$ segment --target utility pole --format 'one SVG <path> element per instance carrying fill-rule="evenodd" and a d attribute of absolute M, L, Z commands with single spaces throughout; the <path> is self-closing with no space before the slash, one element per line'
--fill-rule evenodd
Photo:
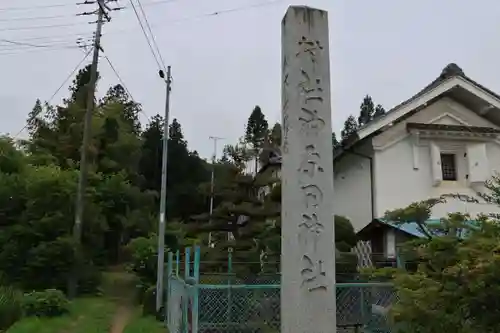
<path fill-rule="evenodd" d="M 211 223 L 211 219 L 213 211 L 214 196 L 215 178 L 215 166 L 217 150 L 217 144 L 218 140 L 222 140 L 225 138 L 213 136 L 209 136 L 209 140 L 213 140 L 213 151 L 212 160 L 211 181 L 210 203 L 209 212 L 210 217 L 209 221 L 209 225 Z M 211 247 L 212 245 L 212 234 L 213 233 L 209 232 L 208 246 Z"/>
<path fill-rule="evenodd" d="M 163 70 L 159 70 L 159 76 L 166 82 L 166 96 L 164 122 L 162 159 L 162 169 L 160 203 L 159 225 L 158 238 L 157 274 L 156 297 L 156 312 L 160 311 L 163 300 L 164 276 L 165 265 L 164 258 L 165 240 L 166 218 L 167 185 L 168 148 L 169 128 L 170 99 L 171 85 L 172 81 L 171 72 L 171 66 L 167 66 L 167 75 L 166 79 Z"/>
<path fill-rule="evenodd" d="M 91 125 L 94 108 L 95 90 L 96 86 L 99 55 L 101 47 L 100 43 L 104 18 L 110 22 L 110 18 L 107 13 L 109 9 L 106 4 L 106 0 L 97 0 L 95 1 L 86 1 L 81 4 L 93 4 L 97 3 L 98 7 L 96 11 L 83 13 L 79 15 L 98 15 L 93 50 L 93 58 L 91 66 L 90 79 L 88 86 L 87 107 L 84 122 L 83 139 L 81 148 L 80 167 L 79 179 L 77 193 L 75 212 L 75 220 L 73 230 L 73 234 L 74 240 L 77 246 L 77 251 L 81 253 L 82 224 L 85 205 L 85 195 L 87 182 L 88 164 L 88 148 L 91 138 Z M 68 285 L 68 294 L 70 298 L 74 298 L 77 294 L 79 275 L 81 269 L 79 260 L 75 260 L 72 269 Z"/>

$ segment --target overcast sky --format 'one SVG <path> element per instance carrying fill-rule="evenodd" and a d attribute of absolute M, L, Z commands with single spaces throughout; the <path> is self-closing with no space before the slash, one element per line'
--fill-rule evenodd
<path fill-rule="evenodd" d="M 493 0 L 468 1 L 464 0 L 375 1 L 363 0 L 305 0 L 298 2 L 267 0 L 141 0 L 146 12 L 165 62 L 172 66 L 174 81 L 172 95 L 171 117 L 179 119 L 190 147 L 205 157 L 212 155 L 212 144 L 207 137 L 213 135 L 226 138 L 226 143 L 233 143 L 243 134 L 245 122 L 254 106 L 260 104 L 270 123 L 280 120 L 280 22 L 289 4 L 308 5 L 329 10 L 333 124 L 338 132 L 349 113 L 358 114 L 360 101 L 366 93 L 388 109 L 414 94 L 436 77 L 447 63 L 455 62 L 471 77 L 495 91 L 500 91 L 500 2 Z M 92 5 L 80 6 L 72 4 L 79 0 L 0 0 L 0 39 L 52 46 L 48 48 L 22 47 L 0 41 L 0 133 L 16 134 L 24 125 L 26 117 L 37 98 L 47 100 L 84 56 L 84 51 L 65 47 L 75 46 L 77 37 L 90 38 L 95 26 L 86 24 L 90 17 L 74 17 L 77 12 L 93 10 Z M 157 67 L 128 0 L 119 0 L 120 4 L 128 8 L 112 14 L 112 22 L 105 25 L 102 43 L 106 54 L 112 62 L 135 99 L 143 105 L 145 114 L 149 117 L 164 111 L 165 86 L 157 75 Z M 109 85 L 119 82 L 104 59 L 100 64 L 101 79 L 98 94 L 102 95 Z M 66 96 L 68 83 L 51 102 L 56 103 Z M 208 15 L 215 12 L 222 12 L 218 15 Z M 19 8 L 33 6 L 30 10 Z"/>

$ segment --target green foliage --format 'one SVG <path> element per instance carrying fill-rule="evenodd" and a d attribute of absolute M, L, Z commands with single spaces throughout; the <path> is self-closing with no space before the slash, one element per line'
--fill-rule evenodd
<path fill-rule="evenodd" d="M 460 333 L 487 332 L 497 332 L 500 328 L 497 318 L 500 314 L 500 308 L 497 304 L 497 295 L 500 291 L 497 282 L 500 278 L 500 227 L 499 220 L 482 216 L 471 222 L 468 215 L 453 213 L 442 219 L 440 223 L 432 225 L 424 224 L 429 218 L 432 207 L 445 199 L 441 198 L 412 204 L 408 207 L 387 213 L 386 216 L 401 223 L 408 221 L 417 221 L 427 237 L 409 242 L 404 245 L 405 260 L 410 254 L 417 264 L 414 270 L 388 269 L 375 271 L 374 276 L 390 278 L 394 283 L 399 300 L 392 306 L 390 313 L 392 321 L 406 333 L 430 333 L 447 331 Z"/>
<path fill-rule="evenodd" d="M 341 132 L 341 141 L 344 142 L 349 139 L 352 135 L 356 133 L 358 126 L 357 122 L 354 116 L 350 115 L 346 120 L 344 123 L 344 126 Z"/>
<path fill-rule="evenodd" d="M 156 282 L 157 266 L 157 236 L 153 234 L 149 237 L 140 237 L 132 240 L 127 247 L 130 257 L 129 270 L 138 276 L 142 285 L 148 287 Z"/>
<path fill-rule="evenodd" d="M 21 304 L 22 294 L 17 290 L 12 287 L 8 286 L 0 286 L 0 330 L 4 330 L 8 328 L 18 320 L 22 317 L 22 309 Z"/>
<path fill-rule="evenodd" d="M 260 107 L 256 105 L 249 118 L 246 126 L 245 135 L 245 141 L 250 144 L 251 144 L 254 149 L 260 148 L 264 142 L 265 139 L 268 134 L 268 123 Z"/>
<path fill-rule="evenodd" d="M 62 291 L 55 289 L 48 289 L 43 291 L 33 292 L 24 295 L 22 303 L 22 307 L 25 315 L 29 316 L 50 317 L 61 316 L 69 311 L 69 302 Z"/>
<path fill-rule="evenodd" d="M 158 216 L 157 209 L 161 184 L 161 155 L 163 140 L 163 119 L 158 116 L 153 118 L 143 131 L 138 119 L 141 105 L 131 99 L 122 85 L 111 86 L 101 100 L 97 101 L 91 124 L 91 140 L 87 148 L 89 168 L 82 225 L 83 231 L 81 246 L 75 242 L 72 237 L 84 118 L 87 101 L 89 66 L 79 71 L 69 89 L 69 96 L 59 105 L 53 105 L 37 100 L 27 119 L 28 139 L 18 143 L 6 137 L 0 137 L 0 271 L 7 282 L 28 290 L 40 290 L 54 288 L 65 291 L 72 264 L 77 263 L 79 267 L 79 292 L 84 293 L 96 291 L 101 279 L 100 270 L 106 266 L 123 262 L 123 248 L 132 239 L 147 236 L 156 229 Z M 207 194 L 198 190 L 200 184 L 209 181 L 210 175 L 207 165 L 195 151 L 190 151 L 183 137 L 180 123 L 175 118 L 170 126 L 168 142 L 169 164 L 167 219 L 183 219 L 206 210 Z M 176 244 L 174 235 L 167 243 Z"/>
<path fill-rule="evenodd" d="M 375 108 L 374 115 L 373 114 L 373 119 L 379 118 L 380 117 L 384 115 L 385 115 L 386 112 L 382 105 L 378 104 Z"/>
<path fill-rule="evenodd" d="M 360 114 L 358 118 L 358 122 L 359 126 L 363 126 L 369 122 L 373 119 L 374 109 L 374 104 L 372 99 L 370 95 L 366 95 L 363 100 L 362 104 L 360 106 Z"/>

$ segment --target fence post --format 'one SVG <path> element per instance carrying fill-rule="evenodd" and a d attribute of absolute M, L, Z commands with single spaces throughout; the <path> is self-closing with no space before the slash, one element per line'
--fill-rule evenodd
<path fill-rule="evenodd" d="M 179 278 L 179 274 L 180 258 L 180 250 L 177 250 L 176 253 L 176 277 Z"/>
<path fill-rule="evenodd" d="M 190 276 L 190 248 L 185 248 L 185 259 L 184 284 L 185 292 L 183 296 L 183 322 L 184 332 L 181 333 L 188 333 L 189 331 L 189 311 L 188 313 L 189 308 L 188 303 L 189 305 L 189 292 L 188 294 L 189 289 L 188 285 L 186 283 Z"/>
<path fill-rule="evenodd" d="M 404 259 L 401 254 L 401 250 L 400 252 L 399 248 L 396 248 L 396 260 L 397 268 L 404 268 L 405 270 L 405 263 Z"/>
<path fill-rule="evenodd" d="M 168 326 L 169 325 L 170 325 L 171 320 L 170 313 L 170 306 L 169 308 L 171 293 L 171 278 L 173 270 L 173 253 L 169 251 L 168 254 L 167 274 L 166 275 L 166 283 L 164 283 L 164 286 L 166 286 L 166 290 L 165 305 L 166 316 L 165 318 Z"/>
<path fill-rule="evenodd" d="M 199 273 L 200 267 L 200 246 L 195 246 L 194 260 L 193 275 L 195 283 L 194 286 L 194 299 L 192 305 L 192 333 L 198 333 L 199 306 L 199 283 L 200 271 Z"/>
<path fill-rule="evenodd" d="M 226 322 L 229 328 L 230 322 L 231 324 L 232 300 L 231 286 L 232 272 L 232 247 L 228 248 L 228 284 L 227 282 L 228 290 L 228 299 L 226 315 Z"/>

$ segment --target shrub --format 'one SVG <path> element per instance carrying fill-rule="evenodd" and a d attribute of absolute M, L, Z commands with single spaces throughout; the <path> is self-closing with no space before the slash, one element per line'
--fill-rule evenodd
<path fill-rule="evenodd" d="M 54 289 L 46 289 L 48 290 L 25 294 L 23 299 L 22 306 L 25 315 L 30 316 L 39 316 L 52 317 L 59 316 L 69 311 L 69 302 L 62 291 Z"/>
<path fill-rule="evenodd" d="M 151 286 L 145 291 L 143 301 L 143 315 L 156 315 L 156 286 Z"/>
<path fill-rule="evenodd" d="M 5 286 L 0 286 L 0 331 L 6 329 L 16 322 L 22 315 L 21 300 L 21 293 L 15 289 L 11 287 Z"/>
<path fill-rule="evenodd" d="M 149 286 L 156 282 L 157 250 L 157 241 L 156 235 L 153 235 L 148 238 L 140 237 L 132 240 L 127 247 L 131 261 L 129 266 L 129 270 L 134 273 L 140 278 L 141 282 Z"/>

